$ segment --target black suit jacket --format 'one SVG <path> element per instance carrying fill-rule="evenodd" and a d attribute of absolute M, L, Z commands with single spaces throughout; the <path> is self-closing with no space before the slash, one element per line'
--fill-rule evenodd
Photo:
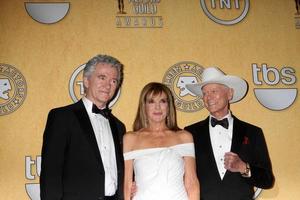
<path fill-rule="evenodd" d="M 200 182 L 201 196 L 201 200 L 251 200 L 254 194 L 254 186 L 257 187 L 266 189 L 272 187 L 274 183 L 274 178 L 272 170 L 271 163 L 268 152 L 267 147 L 262 130 L 258 127 L 242 121 L 233 116 L 234 120 L 233 125 L 233 131 L 231 151 L 239 155 L 242 160 L 249 163 L 251 168 L 251 177 L 249 178 L 242 177 L 240 173 L 235 173 L 227 171 L 223 179 L 220 178 L 214 156 L 211 144 L 209 132 L 209 117 L 204 120 L 189 126 L 185 127 L 186 130 L 192 133 L 194 139 L 197 170 L 197 174 Z"/>
<path fill-rule="evenodd" d="M 98 148 L 94 132 L 87 112 L 81 99 L 76 103 L 71 105 L 51 110 L 49 113 L 43 139 L 42 156 L 40 183 L 40 195 L 42 200 L 100 200 L 104 198 L 105 191 L 104 187 L 105 173 L 99 149 Z M 112 115 L 109 121 L 113 136 L 116 155 L 118 174 L 118 189 L 116 194 L 119 199 L 123 199 L 123 176 L 124 166 L 122 148 L 122 137 L 126 130 L 124 124 Z"/>

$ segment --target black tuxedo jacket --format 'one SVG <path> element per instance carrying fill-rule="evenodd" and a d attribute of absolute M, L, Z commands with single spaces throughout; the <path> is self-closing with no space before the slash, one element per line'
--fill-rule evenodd
<path fill-rule="evenodd" d="M 100 200 L 104 198 L 105 193 L 104 189 L 105 173 L 99 149 L 98 148 L 94 132 L 87 112 L 81 99 L 77 103 L 67 106 L 54 109 L 49 112 L 43 139 L 42 156 L 40 183 L 40 195 L 42 200 Z M 126 130 L 124 124 L 112 115 L 109 121 L 113 136 L 116 155 L 118 174 L 118 189 L 116 193 L 119 199 L 123 199 L 123 177 L 124 165 L 122 149 L 122 137 Z"/>
<path fill-rule="evenodd" d="M 233 125 L 233 131 L 231 151 L 239 155 L 242 160 L 250 164 L 251 172 L 251 177 L 249 178 L 242 177 L 240 173 L 235 173 L 227 171 L 223 179 L 220 178 L 214 156 L 211 144 L 209 132 L 209 117 L 204 120 L 184 128 L 192 134 L 194 139 L 196 159 L 197 171 L 198 178 L 200 182 L 201 200 L 251 200 L 254 194 L 254 186 L 257 187 L 266 189 L 272 187 L 274 183 L 274 178 L 266 143 L 261 128 L 242 121 L 233 116 L 234 120 Z"/>

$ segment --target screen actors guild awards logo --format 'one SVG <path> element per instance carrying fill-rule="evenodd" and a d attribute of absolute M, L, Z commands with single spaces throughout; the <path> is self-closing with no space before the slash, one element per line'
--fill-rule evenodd
<path fill-rule="evenodd" d="M 26 96 L 27 90 L 27 86 L 26 81 L 24 77 L 20 72 L 19 70 L 12 66 L 7 64 L 1 64 L 0 62 L 0 116 L 12 113 L 20 107 L 24 101 Z"/>
<path fill-rule="evenodd" d="M 163 26 L 163 17 L 158 15 L 158 7 L 161 0 L 128 0 L 128 8 L 126 13 L 125 11 L 125 7 L 124 0 L 118 0 L 118 10 L 116 18 L 116 27 L 119 28 L 162 28 Z"/>
<path fill-rule="evenodd" d="M 201 82 L 201 75 L 204 68 L 198 64 L 193 62 L 188 61 L 184 61 L 176 64 L 169 68 L 165 74 L 163 78 L 163 83 L 170 88 L 174 96 L 174 98 L 176 109 L 185 112 L 195 112 L 201 110 L 203 107 L 203 103 L 201 99 L 186 88 L 186 84 L 192 84 Z"/>

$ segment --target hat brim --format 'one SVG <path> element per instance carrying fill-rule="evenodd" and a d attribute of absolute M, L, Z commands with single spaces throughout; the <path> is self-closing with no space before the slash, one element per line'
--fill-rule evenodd
<path fill-rule="evenodd" d="M 194 94 L 200 97 L 201 98 L 203 97 L 202 90 L 203 87 L 208 84 L 213 83 L 221 84 L 233 89 L 233 98 L 228 102 L 233 103 L 240 101 L 246 95 L 248 88 L 247 82 L 244 80 L 236 76 L 226 75 L 225 76 L 212 79 L 208 81 L 196 84 L 188 84 L 187 83 L 186 88 Z"/>

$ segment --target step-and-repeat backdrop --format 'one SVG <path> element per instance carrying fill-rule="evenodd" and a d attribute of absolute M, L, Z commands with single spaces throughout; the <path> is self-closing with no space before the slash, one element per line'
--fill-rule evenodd
<path fill-rule="evenodd" d="M 269 190 L 256 189 L 256 198 L 267 200 L 298 200 L 300 196 L 299 186 L 300 174 L 300 122 L 300 105 L 298 97 L 300 61 L 300 4 L 299 0 L 132 0 L 70 0 L 42 1 L 0 0 L 0 200 L 28 199 L 39 200 L 40 155 L 43 132 L 48 112 L 51 108 L 65 105 L 77 101 L 83 93 L 82 70 L 86 62 L 96 54 L 108 54 L 116 57 L 125 64 L 125 76 L 124 85 L 111 105 L 114 114 L 122 120 L 130 131 L 136 111 L 139 93 L 144 85 L 152 81 L 162 82 L 169 86 L 174 94 L 177 108 L 179 125 L 182 127 L 203 119 L 208 115 L 201 100 L 185 88 L 185 84 L 192 82 L 200 82 L 203 69 L 210 66 L 217 66 L 227 73 L 240 76 L 247 80 L 249 87 L 248 94 L 242 101 L 232 105 L 231 110 L 239 118 L 262 127 L 267 141 L 276 179 L 274 187 Z"/>

